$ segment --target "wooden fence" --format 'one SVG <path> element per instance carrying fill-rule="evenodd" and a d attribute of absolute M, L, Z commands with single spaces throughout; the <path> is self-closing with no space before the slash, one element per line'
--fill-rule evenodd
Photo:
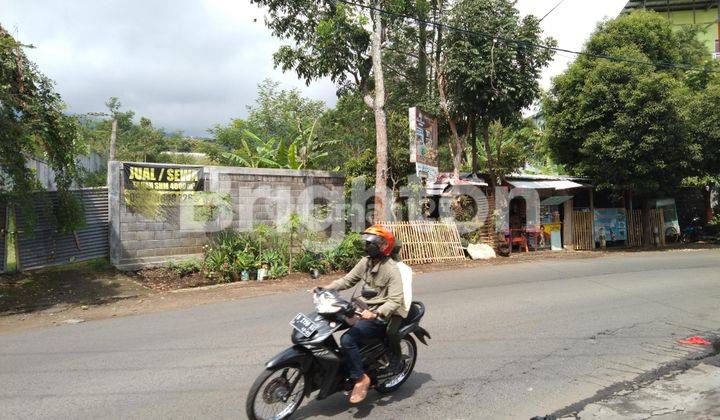
<path fill-rule="evenodd" d="M 658 233 L 659 246 L 665 246 L 666 242 L 664 224 L 664 211 L 661 209 L 649 209 L 650 228 L 649 232 L 643 229 L 643 212 L 639 210 L 628 211 L 627 225 L 628 233 L 628 238 L 627 245 L 631 247 L 651 246 L 655 246 L 655 239 L 654 232 Z"/>
<path fill-rule="evenodd" d="M 401 257 L 406 264 L 418 264 L 449 261 L 457 261 L 465 258 L 458 230 L 454 222 L 418 221 L 408 222 L 387 222 L 382 225 L 393 231 L 394 235 L 402 242 Z"/>
<path fill-rule="evenodd" d="M 643 212 L 640 210 L 627 210 L 627 239 L 626 244 L 630 247 L 655 246 L 655 232 L 657 232 L 659 242 L 659 246 L 666 246 L 664 211 L 661 209 L 649 209 L 649 230 L 643 229 Z M 573 211 L 573 233 L 575 248 L 577 250 L 591 250 L 595 249 L 595 243 L 593 221 L 593 213 L 584 211 Z"/>
<path fill-rule="evenodd" d="M 655 245 L 655 239 L 654 235 L 657 231 L 657 236 L 659 240 L 659 246 L 666 246 L 665 230 L 664 225 L 665 224 L 664 217 L 664 211 L 661 209 L 650 209 L 650 218 L 652 241 L 647 245 Z"/>
<path fill-rule="evenodd" d="M 595 249 L 595 244 L 593 224 L 593 213 L 586 211 L 573 211 L 573 232 L 574 246 L 575 250 L 591 250 Z"/>
<path fill-rule="evenodd" d="M 638 247 L 642 246 L 643 240 L 642 215 L 642 210 L 628 210 L 627 213 L 627 245 L 631 247 Z"/>

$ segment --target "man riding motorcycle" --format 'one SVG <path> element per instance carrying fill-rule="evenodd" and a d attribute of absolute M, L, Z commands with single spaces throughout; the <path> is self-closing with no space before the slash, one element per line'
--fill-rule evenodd
<path fill-rule="evenodd" d="M 373 297 L 361 298 L 368 308 L 362 311 L 360 318 L 341 338 L 342 350 L 345 354 L 348 365 L 349 376 L 355 383 L 350 398 L 350 403 L 356 404 L 364 400 L 372 380 L 363 370 L 362 358 L 360 350 L 363 343 L 373 338 L 384 337 L 388 329 L 388 324 L 394 316 L 405 318 L 408 312 L 403 305 L 404 300 L 402 279 L 395 261 L 390 257 L 396 241 L 391 231 L 381 226 L 375 225 L 364 231 L 362 236 L 365 242 L 365 255 L 346 276 L 327 285 L 323 289 L 336 290 L 343 290 L 353 287 L 360 281 L 365 281 L 364 291 L 369 288 Z M 393 364 L 398 362 L 393 359 Z"/>

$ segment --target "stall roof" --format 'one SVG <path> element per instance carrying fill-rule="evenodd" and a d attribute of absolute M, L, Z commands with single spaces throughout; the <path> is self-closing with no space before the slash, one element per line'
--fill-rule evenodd
<path fill-rule="evenodd" d="M 661 12 L 681 10 L 699 10 L 704 9 L 717 8 L 717 0 L 629 0 L 623 10 L 626 13 L 636 9 L 640 9 L 644 8 Z"/>
<path fill-rule="evenodd" d="M 451 173 L 439 173 L 435 182 L 427 184 L 426 190 L 427 194 L 432 196 L 443 194 L 449 186 L 464 185 L 471 185 L 483 187 L 487 187 L 488 186 L 487 182 L 483 179 L 468 173 L 463 173 L 458 180 L 453 179 Z"/>
<path fill-rule="evenodd" d="M 568 180 L 537 180 L 533 181 L 523 180 L 508 180 L 507 182 L 517 188 L 538 189 L 545 189 L 564 190 L 584 187 L 584 185 Z"/>
<path fill-rule="evenodd" d="M 557 175 L 542 175 L 518 173 L 514 173 L 506 177 L 507 182 L 512 185 L 519 188 L 548 189 L 562 190 L 566 189 L 584 187 L 593 187 L 585 179 L 576 177 Z M 460 185 L 471 185 L 483 187 L 487 187 L 488 184 L 482 176 L 479 177 L 470 173 L 462 173 L 459 180 L 454 180 L 451 173 L 439 173 L 435 182 L 428 182 L 426 189 L 427 194 L 432 196 L 444 194 L 451 186 Z M 525 183 L 524 186 L 517 185 Z"/>
<path fill-rule="evenodd" d="M 564 203 L 569 200 L 573 199 L 573 196 L 562 195 L 560 196 L 552 196 L 545 199 L 541 201 L 540 205 L 550 206 L 551 205 L 559 205 Z"/>
<path fill-rule="evenodd" d="M 517 172 L 505 177 L 509 180 L 567 180 L 579 182 L 586 182 L 587 179 L 579 177 L 560 175 L 533 174 Z"/>

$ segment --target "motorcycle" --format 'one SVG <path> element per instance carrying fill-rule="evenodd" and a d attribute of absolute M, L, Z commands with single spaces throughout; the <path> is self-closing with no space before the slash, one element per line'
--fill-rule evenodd
<path fill-rule="evenodd" d="M 682 231 L 682 242 L 685 243 L 698 242 L 703 235 L 703 225 L 701 219 L 698 217 L 694 217 L 692 220 L 690 225 Z"/>
<path fill-rule="evenodd" d="M 350 302 L 344 299 L 335 291 L 319 289 L 313 292 L 315 311 L 309 314 L 299 313 L 290 321 L 292 346 L 281 352 L 269 361 L 250 389 L 246 402 L 246 413 L 250 420 L 287 419 L 296 411 L 305 397 L 309 397 L 312 392 L 319 391 L 316 398 L 322 400 L 337 392 L 350 391 L 354 384 L 347 377 L 343 354 L 333 334 L 351 328 L 365 303 L 354 299 Z M 402 322 L 397 334 L 401 350 L 399 366 L 391 366 L 388 337 L 366 343 L 361 350 L 365 371 L 371 379 L 372 387 L 379 393 L 391 393 L 398 389 L 411 375 L 417 358 L 417 346 L 413 335 L 426 346 L 426 338 L 431 338 L 428 332 L 419 325 L 426 309 L 422 302 L 413 301 L 406 317 Z"/>

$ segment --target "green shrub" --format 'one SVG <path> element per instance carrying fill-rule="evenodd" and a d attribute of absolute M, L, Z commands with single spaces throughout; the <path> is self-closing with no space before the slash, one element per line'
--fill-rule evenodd
<path fill-rule="evenodd" d="M 206 277 L 216 279 L 222 281 L 231 281 L 233 273 L 233 268 L 229 261 L 232 261 L 224 250 L 219 248 L 208 248 L 205 253 L 203 265 L 203 271 Z"/>
<path fill-rule="evenodd" d="M 293 268 L 297 271 L 307 273 L 311 271 L 309 270 L 315 269 L 323 273 L 328 271 L 328 262 L 324 254 L 319 254 L 304 250 L 295 257 Z"/>
<path fill-rule="evenodd" d="M 351 232 L 343 238 L 343 239 L 337 246 L 326 253 L 326 258 L 331 269 L 347 271 L 351 270 L 364 255 L 364 243 L 360 234 L 353 232 Z"/>
<path fill-rule="evenodd" d="M 267 249 L 260 254 L 257 259 L 260 265 L 265 265 L 268 267 L 277 264 L 287 265 L 287 254 L 281 250 L 277 249 Z"/>
<path fill-rule="evenodd" d="M 198 272 L 202 270 L 202 265 L 200 261 L 194 258 L 178 261 L 177 263 L 172 261 L 168 263 L 168 268 L 180 276 L 184 276 Z"/>
<path fill-rule="evenodd" d="M 217 233 L 211 242 L 211 247 L 214 248 L 221 249 L 229 255 L 239 252 L 246 252 L 254 254 L 258 251 L 260 245 L 258 239 L 254 237 L 253 232 L 239 232 L 229 229 Z"/>
<path fill-rule="evenodd" d="M 238 277 L 243 270 L 266 267 L 270 278 L 278 278 L 288 274 L 291 248 L 291 244 L 299 244 L 301 240 L 307 243 L 312 235 L 301 233 L 300 221 L 292 219 L 294 228 L 279 231 L 266 225 L 258 225 L 250 232 L 239 232 L 228 230 L 217 233 L 206 247 L 202 269 L 206 276 L 222 281 L 229 281 Z M 355 233 L 350 233 L 334 246 L 327 247 L 325 251 L 315 253 L 303 250 L 293 256 L 293 271 L 308 272 L 313 268 L 323 272 L 338 270 L 349 271 L 364 255 L 362 235 Z"/>
<path fill-rule="evenodd" d="M 251 235 L 256 244 L 255 253 L 257 256 L 263 253 L 267 250 L 272 250 L 279 251 L 283 250 L 286 252 L 289 248 L 289 239 L 288 235 L 284 234 L 273 228 L 263 224 L 261 224 L 254 227 L 253 231 L 248 233 Z"/>
<path fill-rule="evenodd" d="M 239 252 L 235 254 L 234 266 L 233 269 L 238 272 L 243 272 L 241 271 L 257 268 L 255 257 L 253 254 L 245 252 Z"/>
<path fill-rule="evenodd" d="M 288 274 L 288 267 L 282 264 L 278 263 L 270 265 L 270 266 L 268 270 L 267 277 L 272 279 L 276 279 L 284 276 Z"/>

